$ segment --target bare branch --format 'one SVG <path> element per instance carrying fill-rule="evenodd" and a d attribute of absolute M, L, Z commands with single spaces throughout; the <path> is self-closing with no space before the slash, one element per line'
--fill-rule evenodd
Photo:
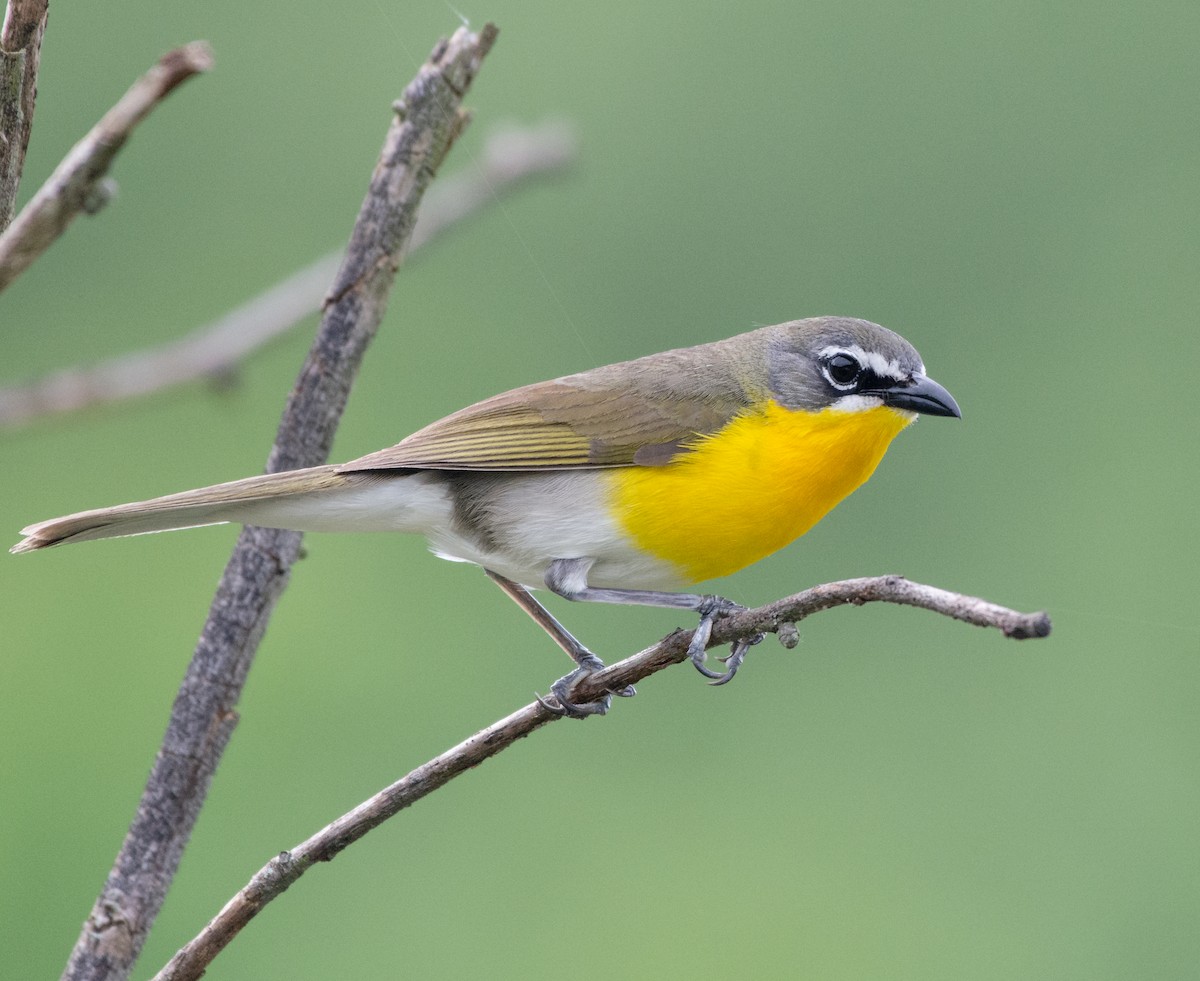
<path fill-rule="evenodd" d="M 194 75 L 208 70 L 212 64 L 212 53 L 205 42 L 193 42 L 166 54 L 122 96 L 118 102 L 66 156 L 46 182 L 0 236 L 0 290 L 4 289 L 61 235 L 79 213 L 97 211 L 112 193 L 104 178 L 109 166 L 134 129 L 175 87 Z"/>
<path fill-rule="evenodd" d="M 48 0 L 9 0 L 0 32 L 0 231 L 7 227 L 13 215 L 31 131 L 36 99 L 37 76 L 40 63 L 40 51 L 46 25 Z"/>
<path fill-rule="evenodd" d="M 320 258 L 214 322 L 166 344 L 121 355 L 90 366 L 60 370 L 32 382 L 0 388 L 0 429 L 18 428 L 43 416 L 63 414 L 152 394 L 174 386 L 202 379 L 224 378 L 234 370 L 238 362 L 280 336 L 319 310 L 326 291 L 341 263 L 341 251 Z M 573 135 L 563 124 L 551 122 L 534 127 L 511 128 L 495 132 L 486 141 L 481 164 L 441 180 L 432 187 L 421 212 L 409 249 L 410 254 L 462 220 L 532 178 L 564 168 L 575 160 L 577 148 Z"/>
<path fill-rule="evenodd" d="M 63 976 L 70 981 L 126 978 L 129 974 L 165 896 L 206 795 L 213 774 L 237 720 L 236 703 L 276 600 L 286 585 L 302 536 L 295 532 L 246 527 L 242 533 L 220 583 L 210 613 L 172 709 L 171 718 L 136 815 L 104 887 L 84 927 Z M 405 91 L 406 117 L 392 122 L 351 237 L 333 299 L 328 300 L 320 329 L 286 407 L 266 469 L 273 472 L 320 464 L 326 457 L 365 348 L 376 332 L 423 193 L 467 119 L 460 103 L 497 34 L 488 24 L 477 35 L 463 29 L 437 47 Z"/>
<path fill-rule="evenodd" d="M 281 894 L 315 863 L 329 860 L 389 818 L 548 723 L 563 718 L 536 700 L 431 760 L 345 814 L 299 845 L 276 856 L 254 875 L 205 928 L 167 963 L 152 981 L 191 981 L 201 976 L 215 957 L 268 903 Z M 708 646 L 720 646 L 764 632 L 778 632 L 783 640 L 790 633 L 785 628 L 814 613 L 844 604 L 860 605 L 879 601 L 915 606 L 978 625 L 1000 629 L 1006 636 L 1019 639 L 1048 636 L 1051 624 L 1045 613 L 1023 614 L 980 599 L 909 581 L 895 575 L 842 581 L 821 585 L 765 606 L 718 620 Z M 571 697 L 581 702 L 591 701 L 686 659 L 692 632 L 680 630 L 648 649 L 604 669 L 577 686 Z"/>

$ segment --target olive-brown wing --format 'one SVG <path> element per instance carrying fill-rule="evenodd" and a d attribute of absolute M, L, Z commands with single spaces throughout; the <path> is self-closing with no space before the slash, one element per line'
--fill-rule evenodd
<path fill-rule="evenodd" d="M 623 378 L 602 370 L 527 386 L 490 398 L 452 414 L 416 432 L 395 445 L 341 465 L 341 472 L 377 469 L 423 469 L 519 471 L 665 464 L 699 437 L 722 428 L 746 403 L 740 392 L 681 392 L 638 373 Z"/>

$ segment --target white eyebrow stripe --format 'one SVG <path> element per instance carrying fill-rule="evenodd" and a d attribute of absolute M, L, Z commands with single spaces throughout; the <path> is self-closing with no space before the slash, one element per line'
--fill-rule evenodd
<path fill-rule="evenodd" d="M 869 369 L 877 376 L 888 378 L 901 382 L 910 381 L 908 374 L 902 370 L 896 360 L 886 358 L 877 351 L 866 351 L 856 344 L 840 345 L 830 345 L 818 351 L 818 358 L 823 359 L 839 353 L 845 353 L 855 358 L 860 364 Z M 925 368 L 921 365 L 922 374 Z"/>

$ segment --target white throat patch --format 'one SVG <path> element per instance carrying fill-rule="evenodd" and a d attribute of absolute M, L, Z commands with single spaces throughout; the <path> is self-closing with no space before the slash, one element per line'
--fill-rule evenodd
<path fill-rule="evenodd" d="M 883 402 L 879 396 L 858 394 L 848 394 L 837 398 L 830 404 L 829 408 L 834 411 L 852 413 L 865 411 L 882 406 Z"/>

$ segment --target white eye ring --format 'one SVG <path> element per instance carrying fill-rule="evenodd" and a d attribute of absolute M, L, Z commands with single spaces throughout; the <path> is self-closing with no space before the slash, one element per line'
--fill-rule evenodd
<path fill-rule="evenodd" d="M 837 351 L 822 360 L 822 373 L 831 386 L 841 391 L 851 391 L 855 389 L 863 370 L 862 366 L 858 359 L 844 351 Z"/>

